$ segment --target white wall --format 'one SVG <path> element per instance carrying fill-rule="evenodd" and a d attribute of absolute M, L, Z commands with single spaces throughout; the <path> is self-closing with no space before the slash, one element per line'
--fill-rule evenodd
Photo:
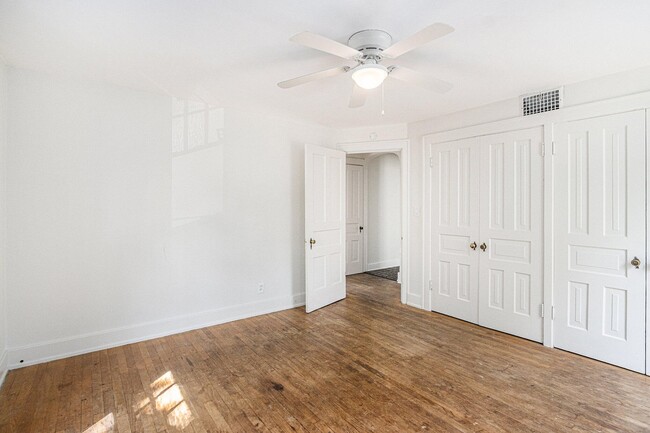
<path fill-rule="evenodd" d="M 7 251 L 6 247 L 7 243 L 6 220 L 6 155 L 7 121 L 7 68 L 0 61 L 0 384 L 1 386 L 7 372 L 7 316 L 6 293 L 6 263 Z"/>
<path fill-rule="evenodd" d="M 407 138 L 407 124 L 394 124 L 392 125 L 370 126 L 351 128 L 336 129 L 334 132 L 334 141 L 337 143 L 353 143 L 375 141 L 398 140 Z"/>
<path fill-rule="evenodd" d="M 7 313 L 7 335 L 0 316 L 0 344 L 6 335 L 10 365 L 24 365 L 47 359 L 298 305 L 303 298 L 303 142 L 318 144 L 404 139 L 410 139 L 409 280 L 408 304 L 421 306 L 426 282 L 423 268 L 422 218 L 424 158 L 423 135 L 519 116 L 517 97 L 490 105 L 410 124 L 337 130 L 275 118 L 269 113 L 257 113 L 226 107 L 218 115 L 222 137 L 213 146 L 172 156 L 172 105 L 168 97 L 101 84 L 79 82 L 12 68 L 0 70 L 0 142 L 8 129 L 7 153 L 1 159 L 0 170 L 7 168 L 7 189 L 0 184 L 0 204 L 0 236 L 5 236 L 4 212 L 7 216 L 7 250 L 0 249 L 0 269 L 7 258 L 7 309 L 0 294 L 0 315 Z M 569 106 L 650 89 L 650 68 L 565 86 L 565 103 Z M 8 86 L 8 127 L 1 121 Z M 264 294 L 256 293 L 260 282 L 265 284 Z"/>
<path fill-rule="evenodd" d="M 646 91 L 650 91 L 650 66 L 643 68 L 619 73 L 581 82 L 564 85 L 564 108 L 583 104 Z M 447 131 L 516 117 L 520 116 L 519 95 L 511 95 L 511 98 L 496 102 L 488 105 L 408 124 L 408 136 L 417 139 L 425 135 L 436 132 Z"/>
<path fill-rule="evenodd" d="M 23 70 L 9 69 L 8 200 L 8 324 L 9 365 L 26 365 L 42 360 L 295 306 L 304 302 L 304 220 L 303 143 L 332 145 L 332 130 L 226 107 L 210 112 L 212 145 L 200 149 L 182 150 L 177 137 L 182 137 L 182 104 L 172 107 L 168 97 L 96 83 L 83 83 Z M 188 120 L 196 133 L 197 117 Z M 258 294 L 258 283 L 264 283 L 264 293 Z M 190 133 L 190 141 L 205 136 Z M 172 155 L 172 132 L 175 151 Z"/>
<path fill-rule="evenodd" d="M 367 163 L 368 177 L 368 197 L 367 258 L 368 270 L 382 269 L 388 267 L 399 266 L 401 258 L 401 205 L 400 196 L 401 182 L 399 156 L 389 153 L 370 158 Z"/>

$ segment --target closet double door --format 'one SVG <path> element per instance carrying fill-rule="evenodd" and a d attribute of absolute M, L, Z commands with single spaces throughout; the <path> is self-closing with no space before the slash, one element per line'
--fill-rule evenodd
<path fill-rule="evenodd" d="M 430 178 L 430 282 L 432 310 L 487 327 L 536 341 L 542 341 L 543 253 L 543 159 L 542 154 L 543 132 L 541 127 L 430 145 Z"/>

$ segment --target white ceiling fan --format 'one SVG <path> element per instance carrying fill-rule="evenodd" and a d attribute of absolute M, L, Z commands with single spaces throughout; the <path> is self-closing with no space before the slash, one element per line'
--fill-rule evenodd
<path fill-rule="evenodd" d="M 434 40 L 442 37 L 454 31 L 451 26 L 441 23 L 435 23 L 405 39 L 393 44 L 391 35 L 383 30 L 362 30 L 351 35 L 346 45 L 320 35 L 305 31 L 290 38 L 293 42 L 350 60 L 357 61 L 357 66 L 344 66 L 333 68 L 280 82 L 278 86 L 284 89 L 290 88 L 310 82 L 351 72 L 354 85 L 349 104 L 350 109 L 364 106 L 367 95 L 366 91 L 380 86 L 386 78 L 390 77 L 426 88 L 441 93 L 447 92 L 452 88 L 452 84 L 398 65 L 385 66 L 380 63 L 386 59 L 394 59 L 410 51 Z"/>

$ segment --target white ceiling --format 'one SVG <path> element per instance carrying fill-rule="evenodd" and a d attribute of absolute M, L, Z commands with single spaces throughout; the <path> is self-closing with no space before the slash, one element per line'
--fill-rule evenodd
<path fill-rule="evenodd" d="M 414 121 L 498 101 L 532 91 L 650 65 L 650 0 L 411 0 L 393 1 L 371 0 L 228 0 L 208 1 L 134 0 L 22 1 L 0 0 L 0 54 L 9 65 L 101 80 L 137 88 L 164 92 L 181 97 L 194 96 L 222 106 L 244 106 L 263 109 L 336 127 L 388 124 Z M 376 90 L 363 109 L 348 109 L 347 104 L 352 82 L 348 74 L 288 90 L 279 89 L 275 82 L 342 64 L 345 60 L 291 43 L 288 37 L 306 29 L 345 43 L 349 35 L 366 27 L 387 30 L 397 41 L 434 22 L 444 22 L 456 28 L 454 33 L 401 57 L 399 63 L 454 83 L 454 89 L 444 96 L 388 79 L 385 86 L 385 116 L 380 116 L 380 92 Z"/>

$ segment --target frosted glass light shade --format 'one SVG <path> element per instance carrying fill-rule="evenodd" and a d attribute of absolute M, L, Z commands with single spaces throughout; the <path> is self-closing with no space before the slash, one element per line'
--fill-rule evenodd
<path fill-rule="evenodd" d="M 388 75 L 388 71 L 386 67 L 378 64 L 365 64 L 356 68 L 352 74 L 352 78 L 359 87 L 368 90 L 373 89 L 382 84 L 382 83 Z"/>

